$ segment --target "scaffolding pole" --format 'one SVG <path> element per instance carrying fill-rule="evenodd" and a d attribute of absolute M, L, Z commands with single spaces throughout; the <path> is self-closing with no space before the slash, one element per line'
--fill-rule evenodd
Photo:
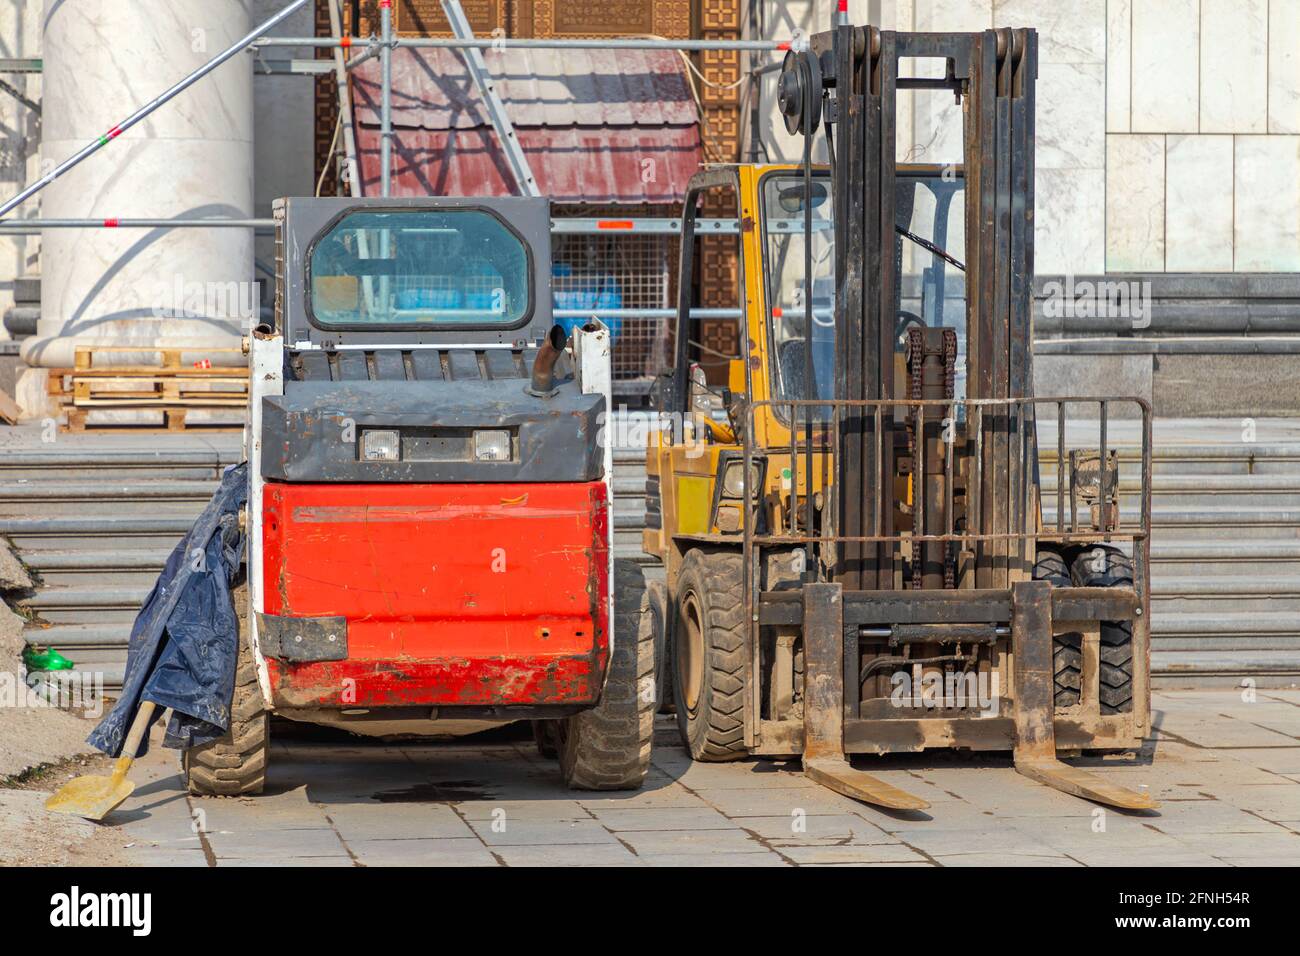
<path fill-rule="evenodd" d="M 380 53 L 382 80 L 381 105 L 381 193 L 383 197 L 389 197 L 391 193 L 392 141 L 392 52 L 393 48 L 391 0 L 380 0 L 382 44 Z"/>
<path fill-rule="evenodd" d="M 531 168 L 504 103 L 499 96 L 481 50 L 477 47 L 466 47 L 461 53 L 477 89 L 486 107 L 491 121 L 504 150 L 520 195 L 537 197 L 541 195 Z M 463 40 L 474 39 L 472 28 L 458 0 L 441 0 L 444 12 L 457 38 Z"/>
<path fill-rule="evenodd" d="M 309 0 L 294 0 L 290 4 L 225 50 L 95 140 L 88 144 L 39 180 L 0 206 L 0 216 L 4 216 L 139 122 L 242 51 L 254 45 L 265 32 L 274 28 L 306 4 Z"/>
<path fill-rule="evenodd" d="M 46 229 L 70 229 L 245 228 L 267 231 L 274 229 L 275 221 L 269 218 L 34 218 L 0 221 L 0 235 L 35 235 Z M 623 234 L 680 235 L 682 221 L 678 218 L 646 217 L 620 219 L 574 218 L 552 218 L 550 231 L 554 235 L 600 235 Z M 695 221 L 694 228 L 696 234 L 738 234 L 741 228 L 737 219 L 702 218 Z M 804 231 L 798 220 L 768 220 L 767 231 L 771 233 L 800 233 Z M 828 223 L 814 224 L 815 229 L 828 230 L 833 227 Z"/>
<path fill-rule="evenodd" d="M 388 43 L 373 37 L 342 37 L 334 38 L 312 37 L 262 37 L 254 42 L 256 47 L 365 48 L 365 52 L 354 57 L 350 65 L 372 56 L 374 50 L 387 46 L 394 48 L 503 49 L 677 50 L 689 52 L 708 51 L 741 51 L 783 53 L 790 50 L 807 49 L 807 37 L 785 40 L 736 40 L 668 39 L 644 37 L 578 38 L 505 38 L 405 37 L 392 39 Z"/>
<path fill-rule="evenodd" d="M 334 47 L 333 59 L 344 145 L 347 177 L 350 193 L 354 199 L 362 196 L 362 185 L 357 158 L 356 145 L 346 60 L 343 47 Z M 343 28 L 340 7 L 341 0 L 328 0 L 331 33 L 337 38 L 341 37 Z"/>
<path fill-rule="evenodd" d="M 95 219 L 64 218 L 60 219 L 13 219 L 0 222 L 0 235 L 38 235 L 45 229 L 85 229 L 142 228 L 146 229 L 165 228 L 251 228 L 259 230 L 271 230 L 274 226 L 274 219 L 205 219 L 123 218 Z"/>

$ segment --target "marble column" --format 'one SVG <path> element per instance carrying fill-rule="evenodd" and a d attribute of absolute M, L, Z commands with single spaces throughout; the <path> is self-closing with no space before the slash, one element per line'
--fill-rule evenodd
<path fill-rule="evenodd" d="M 41 316 L 37 334 L 23 343 L 22 354 L 29 366 L 69 367 L 77 344 L 236 346 L 248 316 L 253 278 L 253 236 L 250 229 L 47 229 L 43 240 Z M 99 136 L 252 29 L 246 0 L 46 0 L 44 14 L 44 100 L 42 162 L 47 170 Z M 251 54 L 240 54 L 45 189 L 40 213 L 47 218 L 249 218 L 253 212 L 253 120 Z"/>
<path fill-rule="evenodd" d="M 10 199 L 38 176 L 39 158 L 40 116 L 36 108 L 41 100 L 40 73 L 0 76 L 22 96 L 21 100 L 10 93 L 0 93 L 0 195 Z M 0 6 L 0 48 L 4 57 L 33 58 L 40 56 L 40 27 L 42 0 L 15 0 Z M 39 237 L 19 236 L 0 237 L 0 316 L 14 305 L 13 280 L 36 271 L 34 264 L 39 250 Z M 12 337 L 0 324 L 0 342 Z"/>

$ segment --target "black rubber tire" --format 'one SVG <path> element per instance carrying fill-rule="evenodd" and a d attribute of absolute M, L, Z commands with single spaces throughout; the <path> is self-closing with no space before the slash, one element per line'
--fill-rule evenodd
<path fill-rule="evenodd" d="M 1076 632 L 1053 635 L 1054 708 L 1066 708 L 1077 705 L 1080 701 L 1082 670 L 1082 634 Z M 1072 583 L 1069 565 L 1063 554 L 1055 550 L 1042 549 L 1037 552 L 1037 559 L 1033 571 L 1033 580 L 1045 580 L 1058 587 L 1069 587 Z"/>
<path fill-rule="evenodd" d="M 656 639 L 654 679 L 656 696 L 655 714 L 671 713 L 674 708 L 672 692 L 671 639 L 671 623 L 668 612 L 667 588 L 663 581 L 649 581 L 646 586 L 650 601 L 650 610 L 655 616 Z"/>
<path fill-rule="evenodd" d="M 1100 626 L 1099 655 L 1099 689 L 1101 714 L 1118 714 L 1131 712 L 1133 704 L 1133 656 L 1132 625 L 1131 621 L 1103 621 Z M 1132 587 L 1134 582 L 1132 564 L 1129 557 L 1113 546 L 1097 545 L 1082 550 L 1074 559 L 1071 570 L 1074 584 L 1081 587 Z"/>
<path fill-rule="evenodd" d="M 557 723 L 557 745 L 562 775 L 569 788 L 585 790 L 632 790 L 642 786 L 650 765 L 656 697 L 653 685 L 655 661 L 656 623 L 642 569 L 633 561 L 616 560 L 613 586 L 614 602 L 614 644 L 606 684 L 598 705 Z"/>
<path fill-rule="evenodd" d="M 539 756 L 545 759 L 556 759 L 558 755 L 557 740 L 555 728 L 555 721 L 545 720 L 530 720 L 535 745 Z"/>
<path fill-rule="evenodd" d="M 192 794 L 208 796 L 240 796 L 260 794 L 264 788 L 269 752 L 269 718 L 258 681 L 255 659 L 247 631 L 248 596 L 246 583 L 234 588 L 234 605 L 239 624 L 239 647 L 229 729 L 225 735 L 212 742 L 187 749 L 182 756 L 182 768 L 188 790 Z"/>
<path fill-rule="evenodd" d="M 683 743 L 694 760 L 715 762 L 734 760 L 747 755 L 744 741 L 745 625 L 742 597 L 742 559 L 739 553 L 694 550 L 686 554 L 678 578 L 674 612 L 673 687 L 678 727 Z M 691 649 L 699 652 L 698 679 L 690 680 Z"/>

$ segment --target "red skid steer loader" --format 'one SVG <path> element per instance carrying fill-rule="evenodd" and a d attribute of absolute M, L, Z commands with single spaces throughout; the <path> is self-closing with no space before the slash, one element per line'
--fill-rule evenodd
<path fill-rule="evenodd" d="M 575 789 L 639 788 L 648 769 L 653 724 L 656 614 L 641 571 L 611 560 L 611 453 L 599 440 L 610 400 L 610 332 L 595 321 L 568 337 L 551 319 L 549 207 L 545 199 L 294 199 L 276 204 L 277 276 L 275 324 L 252 333 L 247 582 L 236 594 L 243 622 L 231 729 L 223 739 L 185 751 L 184 770 L 192 793 L 259 793 L 266 777 L 270 714 L 371 735 L 464 733 L 517 720 L 538 721 L 557 752 L 564 780 Z"/>

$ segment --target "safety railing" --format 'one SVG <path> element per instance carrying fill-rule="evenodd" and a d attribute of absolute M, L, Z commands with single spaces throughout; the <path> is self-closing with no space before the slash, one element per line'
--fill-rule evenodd
<path fill-rule="evenodd" d="M 753 476 L 756 460 L 766 459 L 766 474 L 789 472 L 788 505 L 781 510 L 789 519 L 785 530 L 758 530 L 761 497 L 747 491 L 743 527 L 745 548 L 791 546 L 810 546 L 877 545 L 901 542 L 972 545 L 1042 539 L 1065 545 L 1115 541 L 1146 542 L 1150 534 L 1151 408 L 1143 399 L 1062 396 L 1001 399 L 767 400 L 750 403 L 745 412 L 743 447 L 745 476 Z M 870 522 L 863 524 L 861 515 L 840 515 L 833 456 L 845 447 L 842 437 L 860 430 L 862 461 L 880 476 L 863 484 L 876 485 Z M 1116 405 L 1136 409 L 1140 418 L 1141 472 L 1137 493 L 1122 494 L 1109 435 L 1110 421 Z M 1037 480 L 1039 410 L 1044 405 L 1054 408 L 1056 425 L 1055 515 L 1043 522 Z M 894 508 L 895 436 L 910 427 L 912 529 L 888 530 Z M 939 502 L 927 501 L 926 470 L 935 460 L 925 446 L 938 431 L 944 494 Z M 1068 442 L 1067 423 L 1096 422 L 1096 439 L 1084 457 L 1079 442 Z M 772 410 L 766 433 L 776 432 L 779 443 L 759 447 L 755 429 L 761 413 Z M 992 475 L 1005 476 L 1005 507 L 992 498 Z M 872 529 L 874 534 L 848 535 L 838 531 L 847 525 Z M 965 498 L 960 521 L 955 497 L 959 477 Z M 1077 408 L 1095 409 L 1095 417 L 1070 413 Z M 814 503 L 818 491 L 823 498 L 820 509 Z M 935 521 L 931 509 L 939 510 L 942 521 Z M 1091 505 L 1084 516 L 1081 501 Z"/>

